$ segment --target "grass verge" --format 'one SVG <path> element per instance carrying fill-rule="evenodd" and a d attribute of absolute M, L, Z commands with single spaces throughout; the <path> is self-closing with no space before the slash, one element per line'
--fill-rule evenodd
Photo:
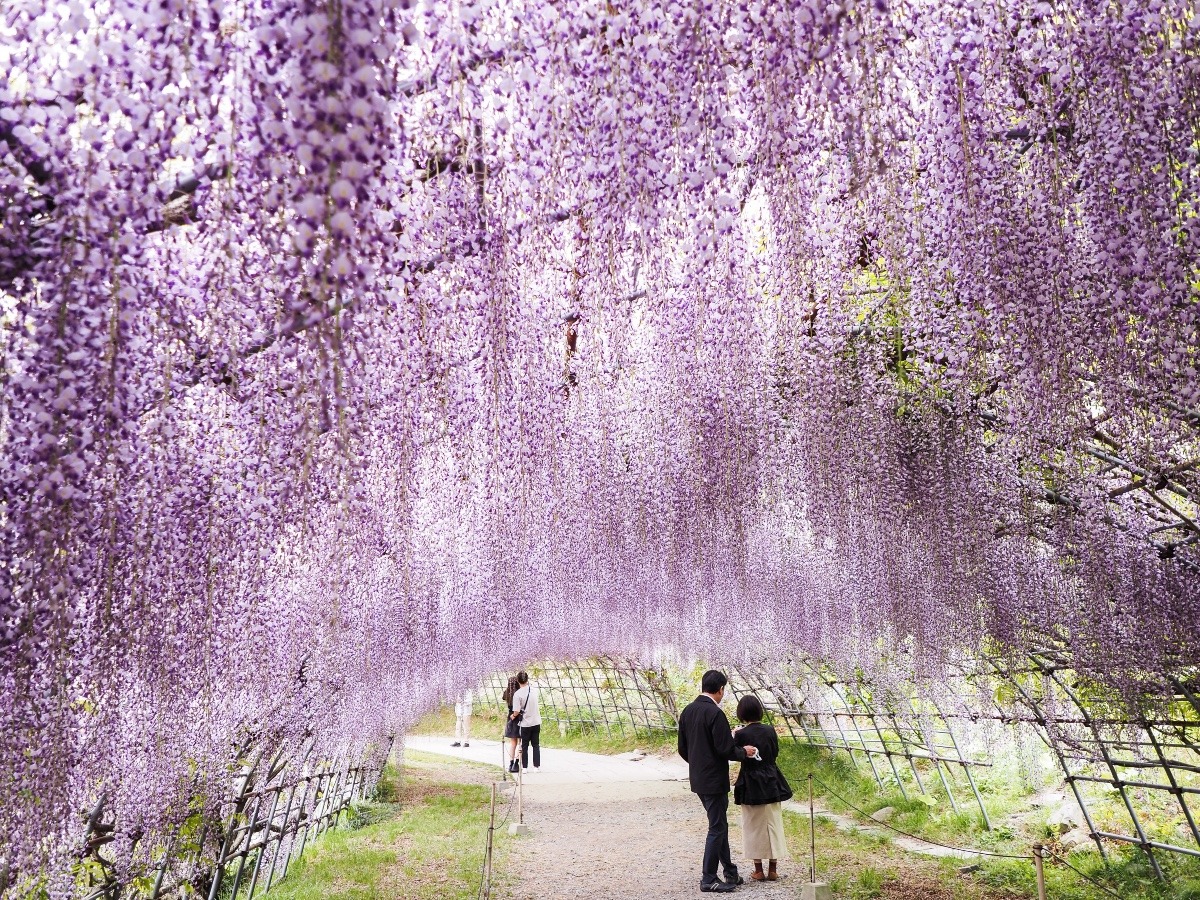
<path fill-rule="evenodd" d="M 272 900 L 471 900 L 477 895 L 485 845 L 489 811 L 489 788 L 482 784 L 461 784 L 444 780 L 446 771 L 409 765 L 402 774 L 389 765 L 383 781 L 380 801 L 356 809 L 347 825 L 323 834 L 288 871 L 286 878 L 269 893 Z M 502 855 L 506 835 L 496 832 L 497 856 Z"/>
<path fill-rule="evenodd" d="M 565 733 L 552 726 L 548 736 L 555 746 L 578 751 L 600 754 L 615 754 L 629 752 L 636 749 L 653 754 L 676 751 L 677 739 L 675 733 L 658 731 L 647 734 L 622 733 L 616 730 L 608 731 L 585 726 L 568 728 Z M 547 730 L 543 728 L 542 744 L 547 747 Z"/>
<path fill-rule="evenodd" d="M 806 800 L 808 775 L 813 773 L 815 792 L 821 807 L 858 817 L 849 804 L 871 814 L 889 805 L 895 811 L 889 823 L 901 831 L 951 845 L 1026 856 L 1019 860 L 984 858 L 976 872 L 961 873 L 962 860 L 919 856 L 896 847 L 886 838 L 843 832 L 826 819 L 817 823 L 818 874 L 825 873 L 839 898 L 901 900 L 965 900 L 969 898 L 1036 898 L 1035 870 L 1029 857 L 1034 840 L 1050 840 L 1048 833 L 1021 833 L 1003 825 L 986 831 L 980 815 L 954 811 L 943 801 L 931 804 L 911 796 L 906 800 L 898 791 L 881 793 L 873 778 L 855 769 L 845 756 L 814 747 L 783 742 L 779 763 L 800 801 Z M 1111 847 L 1108 865 L 1094 852 L 1073 853 L 1067 857 L 1070 864 L 1126 900 L 1200 900 L 1200 861 L 1159 853 L 1168 877 L 1161 881 L 1154 878 L 1144 854 L 1133 848 Z M 1112 895 L 1091 884 L 1063 865 L 1048 861 L 1045 871 L 1048 896 L 1057 900 L 1111 900 Z M 808 823 L 804 817 L 790 816 L 791 845 L 805 850 L 797 864 L 807 873 Z M 1004 802 L 984 795 L 992 819 L 999 821 L 1005 810 Z"/>

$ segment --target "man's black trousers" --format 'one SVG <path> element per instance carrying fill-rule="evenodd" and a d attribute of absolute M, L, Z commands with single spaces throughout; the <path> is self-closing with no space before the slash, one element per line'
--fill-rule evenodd
<path fill-rule="evenodd" d="M 529 749 L 532 744 L 533 756 L 533 763 L 534 767 L 540 767 L 540 736 L 541 724 L 521 727 L 521 762 L 522 768 L 527 768 L 529 763 Z"/>
<path fill-rule="evenodd" d="M 704 852 L 701 885 L 706 886 L 718 880 L 717 875 L 719 863 L 728 877 L 736 873 L 736 868 L 732 862 L 729 841 L 728 811 L 729 795 L 726 791 L 718 794 L 702 794 L 698 795 L 707 813 L 709 825 Z"/>

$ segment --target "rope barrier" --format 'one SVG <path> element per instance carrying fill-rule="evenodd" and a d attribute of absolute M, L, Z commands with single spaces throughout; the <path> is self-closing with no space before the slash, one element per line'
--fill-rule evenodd
<path fill-rule="evenodd" d="M 502 829 L 509 819 L 516 801 L 517 791 L 514 789 L 511 794 L 508 806 L 503 819 L 497 827 Z"/>
<path fill-rule="evenodd" d="M 485 839 L 485 845 L 483 857 L 481 861 L 481 869 L 479 877 L 479 885 L 476 896 L 476 900 L 484 900 L 485 892 L 485 888 L 487 885 L 487 875 L 489 848 L 493 839 L 493 834 L 495 829 L 494 816 L 494 806 Z"/>
<path fill-rule="evenodd" d="M 516 797 L 516 791 L 512 792 L 504 817 L 497 826 L 494 816 L 494 810 L 487 830 L 484 857 L 481 866 L 479 889 L 476 896 L 477 900 L 487 900 L 491 895 L 491 881 L 488 870 L 490 859 L 490 849 L 494 844 L 494 834 L 497 829 L 503 829 L 511 814 Z"/>

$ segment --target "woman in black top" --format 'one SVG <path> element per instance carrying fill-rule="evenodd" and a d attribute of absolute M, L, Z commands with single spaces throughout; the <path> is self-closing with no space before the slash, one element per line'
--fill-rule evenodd
<path fill-rule="evenodd" d="M 516 676 L 509 676 L 508 685 L 502 696 L 507 706 L 507 714 L 505 719 L 504 736 L 507 744 L 506 752 L 507 771 L 515 773 L 517 770 L 517 750 L 520 733 L 520 723 L 513 720 L 513 698 L 516 692 L 521 687 Z"/>
<path fill-rule="evenodd" d="M 738 701 L 737 716 L 745 725 L 736 731 L 734 738 L 737 745 L 758 747 L 758 759 L 748 758 L 742 765 L 734 787 L 734 802 L 742 806 L 744 850 L 746 856 L 754 860 L 755 870 L 750 877 L 757 881 L 778 879 L 777 860 L 787 856 L 782 817 L 782 802 L 792 797 L 792 791 L 776 764 L 779 749 L 778 738 L 774 729 L 763 724 L 764 708 L 756 696 L 747 694 Z M 762 863 L 765 858 L 770 864 L 765 874 Z"/>

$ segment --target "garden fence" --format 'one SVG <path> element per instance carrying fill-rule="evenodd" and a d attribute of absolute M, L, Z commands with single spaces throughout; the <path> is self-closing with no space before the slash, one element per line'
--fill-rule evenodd
<path fill-rule="evenodd" d="M 205 810 L 197 797 L 197 809 L 175 831 L 153 858 L 142 860 L 145 888 L 137 896 L 152 900 L 192 898 L 253 900 L 280 880 L 310 841 L 335 824 L 351 805 L 373 794 L 391 746 L 381 755 L 368 753 L 361 759 L 316 759 L 310 742 L 297 749 L 280 748 L 268 758 L 266 754 L 243 747 L 238 751 L 242 762 L 230 793 L 217 811 Z M 112 841 L 118 824 L 106 818 L 103 798 L 88 817 L 79 872 L 86 900 L 115 900 L 124 893 L 129 877 L 119 875 L 115 864 L 103 851 Z"/>

